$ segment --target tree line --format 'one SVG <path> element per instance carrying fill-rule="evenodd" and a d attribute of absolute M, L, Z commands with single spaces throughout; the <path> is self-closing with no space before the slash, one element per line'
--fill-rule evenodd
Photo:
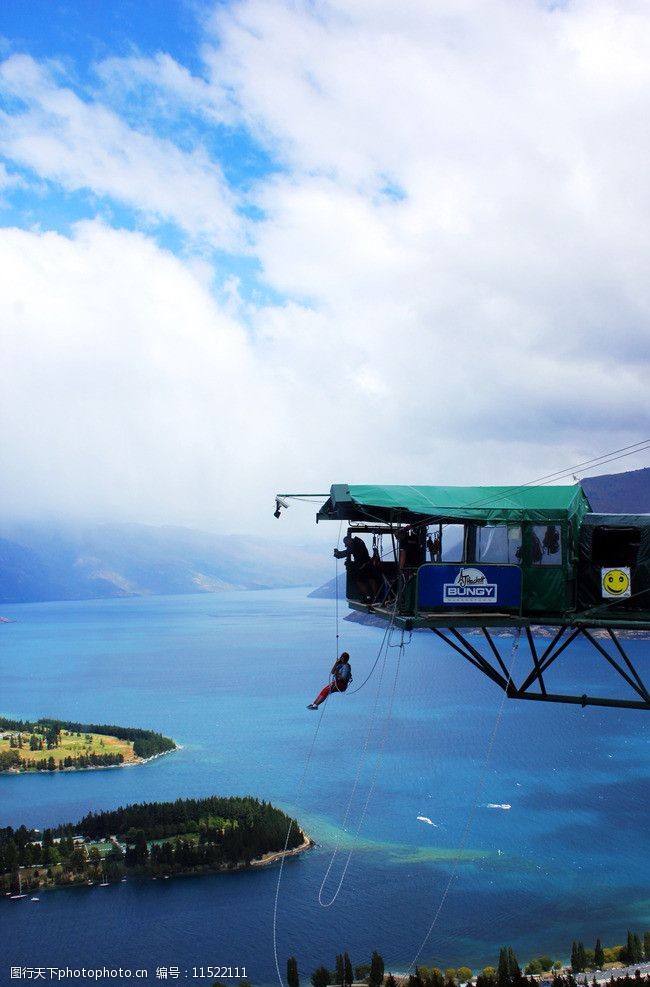
<path fill-rule="evenodd" d="M 627 965 L 634 965 L 646 961 L 650 962 L 650 930 L 646 931 L 642 938 L 638 933 L 628 930 L 626 944 L 608 948 L 602 946 L 599 937 L 596 941 L 594 949 L 586 948 L 581 940 L 572 942 L 571 959 L 571 967 L 574 972 L 585 972 L 591 970 L 602 969 L 606 963 L 621 962 Z"/>
<path fill-rule="evenodd" d="M 49 883 L 69 883 L 96 876 L 98 869 L 111 881 L 130 869 L 153 874 L 170 874 L 200 870 L 213 870 L 246 864 L 267 853 L 291 850 L 303 844 L 304 836 L 296 821 L 269 803 L 249 797 L 215 797 L 203 799 L 130 805 L 111 811 L 88 814 L 75 824 L 69 823 L 45 830 L 43 835 L 26 827 L 0 829 L 0 875 L 6 875 L 5 887 L 15 879 L 19 867 L 46 868 L 35 876 L 36 885 Z M 96 847 L 87 848 L 84 843 L 110 839 L 112 844 L 103 857 Z"/>
<path fill-rule="evenodd" d="M 384 960 L 378 952 L 373 952 L 370 964 L 353 967 L 348 952 L 337 954 L 334 969 L 319 965 L 308 979 L 312 987 L 349 987 L 354 982 L 364 982 L 371 987 L 453 987 L 472 982 L 478 987 L 524 987 L 529 984 L 538 987 L 538 977 L 547 974 L 554 987 L 578 987 L 576 975 L 591 970 L 602 969 L 605 963 L 620 962 L 633 966 L 646 960 L 650 962 L 650 930 L 642 936 L 628 930 L 626 945 L 603 947 L 598 938 L 594 950 L 586 949 L 582 942 L 572 942 L 571 968 L 561 973 L 563 963 L 544 955 L 529 961 L 523 973 L 512 947 L 505 946 L 500 949 L 498 965 L 484 967 L 475 978 L 470 967 L 440 969 L 436 967 L 419 966 L 409 975 L 396 977 L 391 973 L 385 976 Z M 628 974 L 615 980 L 610 977 L 609 984 L 618 987 L 637 987 L 641 984 L 650 984 L 650 977 L 642 977 L 639 970 L 632 978 Z M 296 957 L 289 957 L 287 964 L 287 987 L 300 987 L 300 977 Z"/>
<path fill-rule="evenodd" d="M 87 814 L 75 826 L 73 830 L 93 839 L 109 834 L 127 834 L 131 831 L 142 830 L 147 840 L 160 840 L 166 837 L 196 834 L 203 835 L 208 842 L 222 831 L 222 837 L 240 843 L 243 851 L 254 857 L 264 853 L 283 849 L 290 821 L 288 850 L 301 845 L 302 837 L 297 823 L 270 803 L 250 797 L 223 797 L 213 796 L 203 799 L 178 799 L 174 801 L 133 804 L 113 810 Z M 58 827 L 62 835 L 66 827 Z"/>
<path fill-rule="evenodd" d="M 612 977 L 607 981 L 600 982 L 607 987 L 648 987 L 650 983 L 650 977 L 641 975 L 637 970 L 634 976 L 627 974 L 616 979 Z M 554 974 L 552 982 L 553 987 L 580 987 L 572 975 L 568 974 L 564 976 Z M 409 978 L 402 975 L 394 976 L 390 974 L 382 981 L 383 987 L 402 987 L 409 982 Z M 369 965 L 355 966 L 356 978 L 355 983 L 373 984 L 368 975 L 363 976 L 358 972 L 370 969 Z M 526 985 L 530 987 L 540 987 L 537 979 L 523 977 L 515 983 Z M 299 987 L 300 981 L 296 965 L 292 980 L 288 980 L 289 987 Z M 252 987 L 249 980 L 239 980 L 237 987 Z M 223 982 L 214 980 L 211 987 L 229 987 Z M 294 969 L 290 964 L 295 964 L 295 957 L 291 957 L 288 962 L 288 972 Z M 516 981 L 509 980 L 506 985 L 513 985 Z M 492 966 L 485 969 L 496 970 Z M 330 982 L 340 987 L 336 981 Z M 453 983 L 457 985 L 458 981 L 454 979 Z M 426 968 L 418 968 L 421 972 Z"/>
<path fill-rule="evenodd" d="M 28 758 L 20 758 L 17 765 L 22 770 L 50 771 L 72 769 L 83 769 L 100 767 L 117 766 L 124 763 L 124 756 L 120 753 L 105 753 L 99 754 L 92 753 L 75 756 L 68 756 L 56 759 L 52 754 L 47 759 L 36 760 Z"/>

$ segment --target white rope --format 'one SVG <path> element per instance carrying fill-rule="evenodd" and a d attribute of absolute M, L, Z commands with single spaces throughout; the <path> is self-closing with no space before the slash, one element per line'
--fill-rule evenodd
<path fill-rule="evenodd" d="M 392 713 L 401 660 L 404 650 L 403 631 L 387 713 L 380 736 L 380 741 L 375 766 L 366 798 L 360 814 L 354 835 L 355 840 L 359 835 L 375 788 Z M 342 825 L 343 832 L 347 832 L 346 827 L 353 801 L 359 784 L 362 769 L 366 759 L 370 740 L 374 726 L 388 654 L 389 643 L 386 648 L 374 704 L 365 738 L 364 745 L 359 761 L 354 784 L 347 805 Z M 347 855 L 337 887 L 329 901 L 323 901 L 324 888 L 339 852 L 341 841 L 339 837 L 320 887 L 318 897 L 319 904 L 324 908 L 330 908 L 337 899 L 342 887 L 355 849 L 353 844 Z M 386 634 L 382 643 L 382 649 L 387 639 Z"/>
<path fill-rule="evenodd" d="M 287 853 L 290 836 L 295 820 L 291 819 L 289 825 L 281 858 L 275 893 L 273 915 L 273 947 L 276 970 L 280 987 L 284 987 L 284 983 L 280 972 L 277 947 L 277 922 L 279 898 L 285 858 Z M 314 751 L 317 737 L 323 720 L 323 713 L 318 719 L 311 746 L 307 755 L 303 769 L 294 798 L 294 805 L 298 805 L 301 797 L 304 784 Z"/>
<path fill-rule="evenodd" d="M 277 944 L 277 926 L 279 899 L 285 859 L 293 826 L 293 818 L 289 824 L 280 863 L 274 899 L 273 920 L 273 946 L 275 966 L 280 987 L 284 987 L 284 982 L 280 971 Z M 301 800 L 305 782 L 310 765 L 327 704 L 327 699 L 323 704 L 321 714 L 317 719 L 317 724 L 312 741 L 294 797 L 294 805 L 298 806 Z M 394 623 L 395 609 L 389 625 L 385 631 L 376 659 L 371 671 L 362 685 L 354 691 L 359 691 L 372 675 L 377 664 Z M 338 596 L 338 560 L 336 560 L 336 651 L 338 657 L 339 621 Z M 364 811 L 364 815 L 370 798 L 369 794 Z M 340 544 L 341 522 L 338 541 Z"/>
<path fill-rule="evenodd" d="M 335 553 L 335 637 L 336 641 L 335 646 L 335 659 L 337 659 L 339 655 L 339 586 L 338 557 Z M 336 547 L 338 552 L 340 543 L 343 520 L 340 521 Z"/>

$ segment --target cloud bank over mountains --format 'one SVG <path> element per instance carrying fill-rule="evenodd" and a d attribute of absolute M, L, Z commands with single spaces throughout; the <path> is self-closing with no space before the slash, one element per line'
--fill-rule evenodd
<path fill-rule="evenodd" d="M 46 512 L 273 533 L 272 496 L 277 490 L 326 492 L 331 482 L 519 483 L 650 435 L 648 262 L 650 11 L 643 3 L 594 0 L 550 4 L 528 0 L 325 3 L 243 0 L 198 8 L 197 46 L 183 56 L 172 45 L 174 3 L 170 5 L 170 49 L 148 51 L 135 32 L 127 51 L 31 46 L 0 23 L 0 272 L 0 418 L 2 429 L 0 511 L 6 515 Z"/>

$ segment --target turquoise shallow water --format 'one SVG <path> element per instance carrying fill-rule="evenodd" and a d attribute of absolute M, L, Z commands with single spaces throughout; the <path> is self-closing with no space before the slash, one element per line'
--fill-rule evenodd
<path fill-rule="evenodd" d="M 0 824 L 42 826 L 80 818 L 85 812 L 131 802 L 213 794 L 253 794 L 295 812 L 320 846 L 285 866 L 277 902 L 277 953 L 283 973 L 288 955 L 296 954 L 304 983 L 319 964 L 334 966 L 334 954 L 347 950 L 355 963 L 365 962 L 376 947 L 393 970 L 406 970 L 421 944 L 453 871 L 454 879 L 420 962 L 479 966 L 496 960 L 500 944 L 512 944 L 522 962 L 541 951 L 566 959 L 573 940 L 624 942 L 627 929 L 650 929 L 650 864 L 647 830 L 650 737 L 647 713 L 506 702 L 494 686 L 427 634 L 417 634 L 404 650 L 391 646 L 382 681 L 380 668 L 360 691 L 331 699 L 322 718 L 304 708 L 325 681 L 336 650 L 334 605 L 296 590 L 137 600 L 3 606 L 2 614 L 17 620 L 0 626 L 1 711 L 5 716 L 46 716 L 146 726 L 174 737 L 184 749 L 139 768 L 48 776 L 0 777 Z M 178 966 L 180 980 L 196 966 L 242 966 L 255 987 L 276 982 L 273 925 L 278 868 L 252 873 L 158 882 L 148 881 L 40 894 L 40 901 L 0 901 L 0 984 L 9 979 L 9 967 L 97 966 L 146 968 L 152 981 L 157 968 Z M 371 669 L 383 634 L 380 630 L 342 622 L 340 648 L 350 650 L 357 689 Z M 318 905 L 319 888 L 338 842 L 353 854 L 337 899 L 330 909 Z M 559 675 L 594 682 L 600 673 L 584 651 L 576 650 Z M 346 857 L 338 854 L 322 894 L 325 900 L 335 893 Z M 643 669 L 648 643 L 631 646 Z M 397 681 L 391 718 L 387 713 L 396 671 Z M 485 761 L 497 719 L 498 726 L 487 769 Z M 509 803 L 510 811 L 486 807 Z"/>

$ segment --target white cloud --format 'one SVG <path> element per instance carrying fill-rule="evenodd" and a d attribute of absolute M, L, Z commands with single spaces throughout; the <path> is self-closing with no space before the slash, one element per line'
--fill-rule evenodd
<path fill-rule="evenodd" d="M 97 74 L 104 86 L 103 97 L 121 104 L 132 100 L 135 91 L 148 109 L 167 117 L 194 112 L 217 124 L 232 123 L 234 119 L 228 97 L 226 93 L 191 74 L 187 68 L 181 65 L 165 52 L 158 52 L 152 59 L 134 55 L 127 58 L 108 57 L 96 67 Z"/>
<path fill-rule="evenodd" d="M 389 3 L 308 5 L 249 1 L 214 16 L 220 42 L 208 59 L 214 83 L 237 92 L 243 118 L 284 159 L 288 173 L 259 185 L 258 196 L 268 220 L 257 229 L 256 246 L 266 276 L 279 290 L 312 299 L 328 320 L 327 339 L 340 356 L 341 372 L 391 381 L 393 400 L 378 410 L 381 435 L 401 436 L 405 445 L 422 446 L 431 420 L 447 471 L 468 480 L 466 462 L 484 473 L 520 473 L 543 455 L 550 468 L 574 450 L 577 433 L 585 448 L 605 449 L 626 434 L 647 434 L 649 422 L 643 382 L 648 370 L 650 301 L 642 268 L 649 256 L 648 213 L 650 134 L 645 126 L 650 102 L 640 55 L 650 40 L 650 14 L 640 6 L 576 3 L 552 11 L 534 2 L 407 4 L 397 9 Z M 479 456 L 459 459 L 455 442 L 507 441 L 515 416 L 518 434 L 530 436 L 530 453 L 515 464 L 507 454 L 491 465 Z M 602 38 L 608 38 L 612 73 L 596 71 Z"/>
<path fill-rule="evenodd" d="M 72 241 L 58 235 L 6 230 L 0 234 L 0 267 L 5 287 L 0 298 L 2 345 L 0 416 L 3 424 L 1 501 L 5 513 L 29 507 L 114 516 L 122 509 L 127 516 L 212 524 L 251 500 L 251 464 L 259 475 L 269 470 L 277 443 L 275 396 L 263 379 L 243 329 L 217 309 L 208 292 L 183 265 L 140 235 L 112 231 L 94 222 L 80 225 Z"/>
<path fill-rule="evenodd" d="M 41 466 L 70 479 L 68 495 L 143 519 L 147 509 L 159 519 L 206 522 L 223 508 L 231 527 L 265 523 L 268 496 L 279 489 L 326 490 L 331 482 L 523 482 L 650 434 L 647 386 L 650 358 L 648 111 L 647 60 L 650 14 L 644 4 L 583 0 L 553 8 L 531 0 L 442 0 L 434 5 L 368 0 L 319 4 L 281 0 L 246 0 L 214 11 L 200 79 L 168 56 L 107 61 L 99 69 L 105 88 L 84 101 L 27 58 L 5 62 L 5 83 L 21 90 L 27 109 L 7 119 L 6 154 L 66 188 L 89 187 L 236 249 L 238 199 L 223 186 L 226 161 L 181 151 L 155 131 L 160 107 L 245 129 L 277 158 L 278 172 L 259 178 L 250 196 L 263 216 L 245 232 L 268 285 L 288 300 L 283 304 L 253 303 L 231 276 L 222 302 L 211 296 L 205 266 L 163 253 L 144 237 L 113 232 L 98 223 L 81 226 L 73 238 L 7 231 L 0 242 L 13 288 L 0 302 L 8 337 L 10 395 L 4 414 L 19 411 L 11 453 L 24 470 L 5 497 L 37 496 L 32 478 Z M 148 89 L 141 132 L 127 126 L 110 100 Z"/>
<path fill-rule="evenodd" d="M 11 160 L 69 191 L 84 189 L 127 205 L 153 222 L 173 222 L 193 238 L 206 239 L 213 245 L 230 249 L 242 247 L 241 232 L 233 198 L 224 180 L 220 165 L 199 148 L 190 152 L 182 152 L 171 141 L 137 131 L 127 125 L 111 110 L 100 103 L 83 101 L 70 89 L 58 84 L 53 73 L 26 56 L 13 55 L 0 65 L 0 86 L 5 93 L 20 100 L 25 108 L 21 112 L 1 114 L 0 150 Z"/>

